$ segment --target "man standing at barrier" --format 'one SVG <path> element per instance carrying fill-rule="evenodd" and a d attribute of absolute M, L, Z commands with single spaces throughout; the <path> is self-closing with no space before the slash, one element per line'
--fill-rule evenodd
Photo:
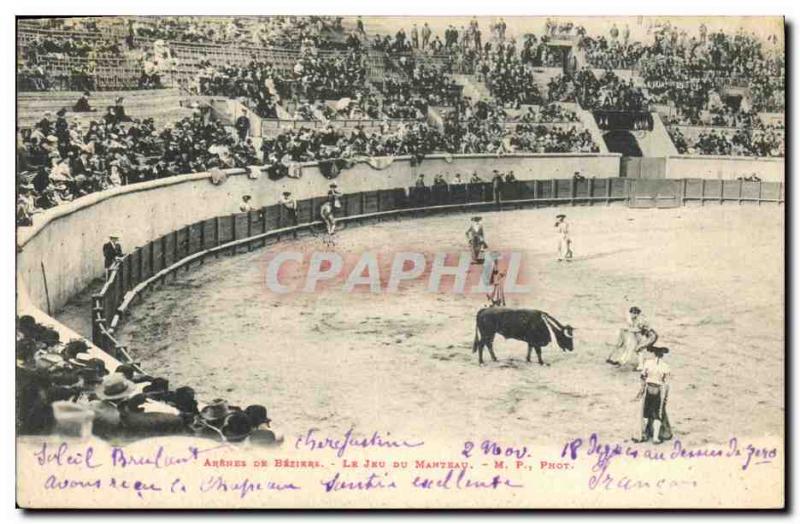
<path fill-rule="evenodd" d="M 106 280 L 108 280 L 111 273 L 122 259 L 124 255 L 120 244 L 118 235 L 109 235 L 109 241 L 103 245 L 103 249 L 105 273 Z"/>
<path fill-rule="evenodd" d="M 329 186 L 328 196 L 328 200 L 331 204 L 334 210 L 340 209 L 342 207 L 341 200 L 342 194 L 340 190 L 339 192 L 338 185 L 333 181 Z"/>
<path fill-rule="evenodd" d="M 558 250 L 559 255 L 558 260 L 559 262 L 564 261 L 570 262 L 573 256 L 571 244 L 572 244 L 569 234 L 569 225 L 564 214 L 560 214 L 556 216 L 556 221 L 555 226 L 559 235 Z"/>
<path fill-rule="evenodd" d="M 503 176 L 498 170 L 493 170 L 492 187 L 493 195 L 493 199 L 496 206 L 499 210 L 501 201 L 503 184 L 504 183 Z"/>
<path fill-rule="evenodd" d="M 281 224 L 280 227 L 283 227 L 287 225 L 294 226 L 298 226 L 298 214 L 297 210 L 298 208 L 297 201 L 291 195 L 293 194 L 289 191 L 284 191 L 279 202 L 288 218 L 288 224 Z M 294 238 L 298 238 L 296 229 L 293 233 Z"/>
<path fill-rule="evenodd" d="M 253 210 L 253 206 L 250 202 L 252 197 L 250 196 L 252 195 L 243 195 L 239 208 L 241 212 L 245 213 L 249 212 Z"/>
<path fill-rule="evenodd" d="M 334 235 L 336 227 L 335 220 L 335 212 L 342 207 L 341 198 L 343 195 L 338 189 L 338 185 L 334 182 L 332 182 L 329 187 L 328 196 L 327 194 L 328 199 L 320 208 L 320 216 L 326 226 L 329 235 Z"/>

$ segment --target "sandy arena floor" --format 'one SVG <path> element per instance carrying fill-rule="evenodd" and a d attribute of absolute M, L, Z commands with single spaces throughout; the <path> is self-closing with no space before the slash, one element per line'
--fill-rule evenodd
<path fill-rule="evenodd" d="M 687 443 L 721 442 L 732 436 L 782 435 L 784 413 L 783 268 L 783 208 L 710 207 L 664 210 L 565 208 L 571 222 L 576 259 L 571 265 L 555 261 L 554 209 L 526 210 L 483 215 L 490 248 L 523 250 L 525 274 L 533 292 L 509 297 L 509 305 L 541 309 L 576 327 L 576 351 L 567 354 L 548 346 L 542 354 L 549 367 L 524 362 L 526 344 L 497 337 L 494 347 L 500 361 L 480 368 L 472 349 L 476 311 L 486 302 L 484 296 L 426 292 L 427 280 L 419 280 L 396 294 L 343 293 L 339 286 L 316 294 L 275 295 L 264 284 L 267 255 L 277 249 L 324 250 L 321 239 L 309 238 L 212 262 L 179 276 L 135 306 L 121 336 L 147 370 L 169 378 L 172 386 L 192 385 L 204 401 L 221 395 L 236 404 L 264 403 L 276 425 L 289 436 L 310 428 L 376 430 L 407 436 L 495 437 L 512 436 L 547 444 L 597 431 L 609 439 L 627 439 L 638 426 L 637 403 L 631 402 L 638 389 L 638 374 L 604 364 L 629 305 L 638 304 L 671 352 L 666 358 L 673 371 L 669 410 L 676 435 Z M 465 250 L 466 214 L 349 228 L 338 234 L 336 251 L 353 258 L 368 250 L 377 251 L 384 272 L 390 264 L 384 255 L 403 249 L 425 252 Z M 305 272 L 282 277 L 295 284 L 305 278 Z"/>

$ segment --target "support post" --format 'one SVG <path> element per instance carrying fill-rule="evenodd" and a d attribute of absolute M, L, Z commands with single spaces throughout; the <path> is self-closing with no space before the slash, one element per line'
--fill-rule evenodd
<path fill-rule="evenodd" d="M 215 219 L 215 246 L 213 247 L 218 247 L 221 243 L 221 221 L 218 215 Z M 218 258 L 218 252 L 215 252 L 215 258 Z"/>
<path fill-rule="evenodd" d="M 576 188 L 576 182 L 574 178 L 570 179 L 570 203 L 573 208 L 575 204 Z"/>
<path fill-rule="evenodd" d="M 705 198 L 705 193 L 706 181 L 705 179 L 701 179 L 701 193 L 700 200 L 701 206 L 704 206 Z"/>

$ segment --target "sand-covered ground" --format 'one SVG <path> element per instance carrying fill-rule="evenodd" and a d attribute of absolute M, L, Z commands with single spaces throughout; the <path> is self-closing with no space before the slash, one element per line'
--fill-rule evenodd
<path fill-rule="evenodd" d="M 500 361 L 479 367 L 472 349 L 476 311 L 486 302 L 482 295 L 427 292 L 427 280 L 418 280 L 394 294 L 344 293 L 341 280 L 319 293 L 276 295 L 265 284 L 266 260 L 278 250 L 325 250 L 320 238 L 309 238 L 207 263 L 150 294 L 134 308 L 120 335 L 148 371 L 169 378 L 171 386 L 192 385 L 204 401 L 221 396 L 238 405 L 258 402 L 267 405 L 275 425 L 291 435 L 310 428 L 378 430 L 400 435 L 504 437 L 548 443 L 597 431 L 609 439 L 628 439 L 637 426 L 638 373 L 616 369 L 604 363 L 629 305 L 638 304 L 671 352 L 666 358 L 673 371 L 669 411 L 676 434 L 687 443 L 721 442 L 733 435 L 782 435 L 784 414 L 783 265 L 783 208 L 717 207 L 663 210 L 635 210 L 623 208 L 565 208 L 572 227 L 576 259 L 570 264 L 555 261 L 554 208 L 483 214 L 487 238 L 492 249 L 523 251 L 524 276 L 532 292 L 508 297 L 510 306 L 541 309 L 576 327 L 576 351 L 567 354 L 548 346 L 542 353 L 549 367 L 524 362 L 526 344 L 498 337 L 494 347 Z M 403 249 L 428 253 L 462 251 L 469 216 L 455 215 L 348 228 L 338 235 L 335 250 L 351 261 L 365 251 L 377 252 L 385 280 L 392 254 Z M 291 285 L 303 284 L 303 271 L 285 271 L 281 278 Z"/>

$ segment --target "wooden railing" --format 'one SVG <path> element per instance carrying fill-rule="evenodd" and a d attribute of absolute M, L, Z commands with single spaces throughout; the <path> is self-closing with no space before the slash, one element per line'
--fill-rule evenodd
<path fill-rule="evenodd" d="M 497 210 L 558 205 L 609 205 L 613 203 L 636 203 L 638 207 L 660 207 L 658 199 L 674 199 L 680 206 L 693 199 L 700 203 L 732 201 L 741 203 L 746 201 L 784 203 L 784 187 L 783 183 L 675 179 L 647 180 L 648 184 L 638 184 L 641 180 L 620 178 L 601 179 L 564 179 L 521 181 L 504 184 L 496 191 L 490 183 L 483 183 L 372 191 L 348 194 L 342 197 L 342 206 L 337 212 L 337 223 L 355 224 L 456 212 Z M 236 254 L 278 242 L 283 238 L 321 234 L 325 226 L 318 220 L 320 207 L 328 200 L 325 196 L 298 201 L 296 225 L 283 206 L 277 204 L 248 212 L 215 217 L 189 225 L 158 238 L 124 256 L 109 276 L 101 290 L 92 296 L 92 338 L 94 344 L 121 361 L 131 361 L 125 346 L 116 338 L 121 322 L 133 303 L 149 289 L 193 265 L 201 265 L 209 258 Z M 641 206 L 648 199 L 652 199 L 652 206 Z"/>

